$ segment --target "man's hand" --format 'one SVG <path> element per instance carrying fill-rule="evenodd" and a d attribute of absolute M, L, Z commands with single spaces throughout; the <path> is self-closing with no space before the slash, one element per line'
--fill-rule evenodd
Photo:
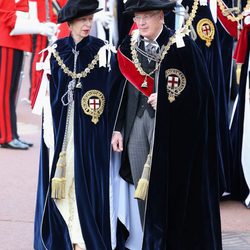
<path fill-rule="evenodd" d="M 112 137 L 111 143 L 112 145 L 113 151 L 118 152 L 122 152 L 123 150 L 123 139 L 122 134 L 118 131 L 114 131 Z"/>
<path fill-rule="evenodd" d="M 149 104 L 152 106 L 154 110 L 156 110 L 157 102 L 157 93 L 154 93 L 150 95 L 147 102 Z"/>

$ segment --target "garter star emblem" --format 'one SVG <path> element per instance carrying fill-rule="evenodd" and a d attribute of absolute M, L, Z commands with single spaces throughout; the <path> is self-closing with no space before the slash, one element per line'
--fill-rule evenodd
<path fill-rule="evenodd" d="M 186 80 L 185 76 L 180 70 L 172 68 L 171 68 L 165 71 L 165 77 L 167 81 L 166 88 L 167 88 L 168 98 L 168 99 L 171 104 L 174 100 L 175 102 L 175 98 L 180 95 L 180 94 L 184 89 L 186 86 Z"/>
<path fill-rule="evenodd" d="M 210 19 L 204 18 L 205 19 L 201 19 L 197 24 L 197 28 L 196 26 L 197 32 L 198 34 L 201 39 L 206 41 L 206 46 L 208 47 L 210 46 L 212 41 L 214 38 L 215 33 L 215 29 L 214 25 Z"/>
<path fill-rule="evenodd" d="M 86 114 L 93 117 L 91 121 L 95 124 L 97 124 L 101 115 L 103 112 L 105 104 L 105 99 L 104 95 L 100 91 L 93 89 L 94 90 L 90 90 L 85 93 L 82 98 L 81 103 L 82 108 L 85 114 Z"/>

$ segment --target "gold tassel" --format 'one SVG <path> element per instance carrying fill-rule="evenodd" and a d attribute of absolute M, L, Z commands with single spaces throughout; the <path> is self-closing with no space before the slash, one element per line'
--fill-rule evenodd
<path fill-rule="evenodd" d="M 59 155 L 59 158 L 57 162 L 56 167 L 61 167 L 62 168 L 66 167 L 66 152 L 65 151 L 61 151 Z"/>
<path fill-rule="evenodd" d="M 64 199 L 65 197 L 66 182 L 66 178 L 62 177 L 64 178 L 58 178 L 54 177 L 52 180 L 52 185 L 51 190 L 52 188 L 51 194 L 51 198 L 56 199 Z"/>
<path fill-rule="evenodd" d="M 239 86 L 240 83 L 241 70 L 242 64 L 237 64 L 236 71 L 236 81 Z"/>
<path fill-rule="evenodd" d="M 148 154 L 147 160 L 145 164 L 144 165 L 142 176 L 139 181 L 136 189 L 135 192 L 134 196 L 136 199 L 145 200 L 148 192 L 149 182 L 151 166 L 152 158 L 151 154 Z"/>
<path fill-rule="evenodd" d="M 58 171 L 61 174 L 57 176 L 53 178 L 52 177 L 51 192 L 51 198 L 56 199 L 63 199 L 65 198 L 66 180 L 65 176 L 66 160 L 66 153 L 67 152 L 64 151 L 60 152 L 59 158 L 56 165 L 56 175 Z"/>
<path fill-rule="evenodd" d="M 141 177 L 138 183 L 137 188 L 136 188 L 134 196 L 136 199 L 145 200 L 147 195 L 149 183 L 149 180 L 142 178 Z"/>

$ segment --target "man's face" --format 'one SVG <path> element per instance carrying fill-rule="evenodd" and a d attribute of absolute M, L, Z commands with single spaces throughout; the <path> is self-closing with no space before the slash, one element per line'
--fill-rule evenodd
<path fill-rule="evenodd" d="M 70 24 L 69 26 L 72 33 L 73 37 L 75 37 L 79 38 L 79 40 L 88 36 L 90 32 L 91 27 L 93 22 L 93 15 L 89 15 L 87 16 L 81 17 L 73 20 Z"/>
<path fill-rule="evenodd" d="M 153 11 L 149 11 L 139 12 L 135 12 L 135 15 L 133 19 L 134 21 L 137 25 L 141 36 L 142 36 L 149 39 L 150 40 L 154 40 L 158 35 L 161 30 L 162 26 L 164 22 L 164 15 L 163 11 L 157 10 Z"/>

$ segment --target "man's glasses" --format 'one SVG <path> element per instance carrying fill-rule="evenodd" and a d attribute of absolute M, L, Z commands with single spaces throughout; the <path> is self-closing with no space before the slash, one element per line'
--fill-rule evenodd
<path fill-rule="evenodd" d="M 153 12 L 148 14 L 142 15 L 136 15 L 133 17 L 133 21 L 137 23 L 142 22 L 140 21 L 147 22 L 151 19 L 151 18 L 159 13 L 159 11 L 155 12 Z"/>

